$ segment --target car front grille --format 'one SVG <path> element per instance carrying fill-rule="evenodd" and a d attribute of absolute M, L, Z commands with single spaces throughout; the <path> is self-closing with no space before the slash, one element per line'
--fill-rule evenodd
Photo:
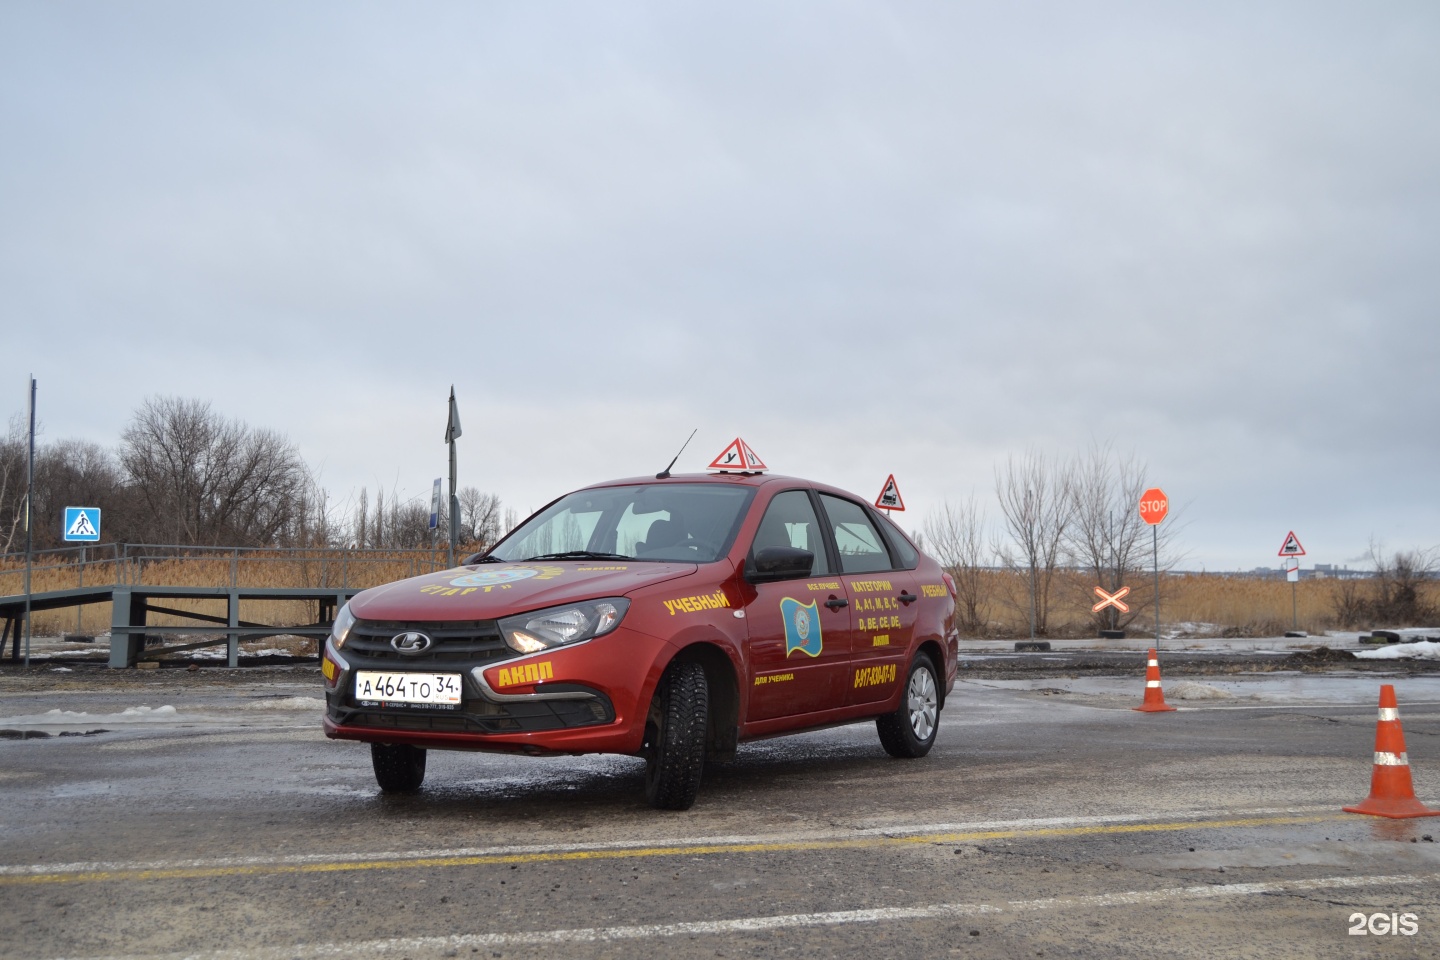
<path fill-rule="evenodd" d="M 586 699 L 541 701 L 500 705 L 471 701 L 466 703 L 462 712 L 442 714 L 417 710 L 352 709 L 332 703 L 330 711 L 336 723 L 354 726 L 412 732 L 516 733 L 588 726 L 612 722 L 614 718 L 613 706 L 607 698 L 597 695 Z"/>
<path fill-rule="evenodd" d="M 480 665 L 516 656 L 505 644 L 496 621 L 406 622 L 360 621 L 354 624 L 344 649 L 346 657 L 370 667 L 377 664 L 418 666 L 422 664 L 465 665 Z M 394 637 L 411 632 L 425 634 L 433 642 L 428 649 L 418 654 L 401 653 L 390 643 Z"/>

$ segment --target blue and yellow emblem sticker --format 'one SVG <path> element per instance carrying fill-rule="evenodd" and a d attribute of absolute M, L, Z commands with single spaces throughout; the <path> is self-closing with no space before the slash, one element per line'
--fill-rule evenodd
<path fill-rule="evenodd" d="M 813 601 L 808 604 L 802 604 L 796 600 L 788 597 L 781 600 L 780 607 L 785 630 L 786 656 L 798 650 L 812 657 L 818 657 L 823 649 L 821 628 L 818 615 L 817 602 Z"/>

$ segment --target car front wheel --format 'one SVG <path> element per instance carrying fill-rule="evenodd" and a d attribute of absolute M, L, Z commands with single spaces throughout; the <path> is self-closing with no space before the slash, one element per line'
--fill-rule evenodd
<path fill-rule="evenodd" d="M 417 791 L 423 783 L 426 765 L 426 749 L 404 744 L 383 744 L 373 743 L 371 747 L 372 761 L 377 782 L 383 792 L 390 793 L 395 792 L 404 793 Z"/>
<path fill-rule="evenodd" d="M 898 758 L 917 758 L 925 756 L 933 745 L 938 730 L 939 698 L 935 669 L 929 656 L 918 654 L 909 669 L 904 693 L 896 711 L 876 719 L 877 728 L 882 745 L 890 756 Z"/>
<path fill-rule="evenodd" d="M 698 662 L 673 663 L 663 676 L 651 706 L 647 723 L 646 766 L 646 799 L 656 809 L 688 810 L 696 800 L 703 770 L 708 713 L 708 683 L 704 667 Z"/>

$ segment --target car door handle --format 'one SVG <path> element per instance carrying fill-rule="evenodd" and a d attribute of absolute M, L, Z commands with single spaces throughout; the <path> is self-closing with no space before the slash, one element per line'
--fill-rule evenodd
<path fill-rule="evenodd" d="M 907 592 L 902 592 L 898 597 L 899 601 L 903 604 L 909 605 L 919 599 L 918 595 L 914 595 Z"/>
<path fill-rule="evenodd" d="M 833 597 L 825 602 L 825 605 L 832 610 L 837 610 L 847 607 L 849 603 L 848 599 L 838 598 Z"/>

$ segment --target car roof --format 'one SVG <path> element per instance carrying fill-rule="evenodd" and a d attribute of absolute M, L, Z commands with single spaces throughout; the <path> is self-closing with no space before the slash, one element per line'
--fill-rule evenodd
<path fill-rule="evenodd" d="M 774 483 L 782 483 L 789 486 L 802 486 L 850 498 L 862 499 L 855 494 L 820 482 L 778 474 L 742 472 L 731 472 L 711 473 L 674 474 L 663 479 L 650 475 L 613 480 L 589 485 L 581 489 L 591 489 L 642 484 L 703 483 L 720 483 L 758 487 Z"/>

